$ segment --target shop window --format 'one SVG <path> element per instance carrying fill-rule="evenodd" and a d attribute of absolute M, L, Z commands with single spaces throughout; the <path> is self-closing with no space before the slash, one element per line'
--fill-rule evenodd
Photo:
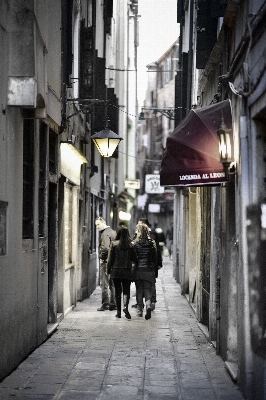
<path fill-rule="evenodd" d="M 23 230 L 22 235 L 24 239 L 28 239 L 33 238 L 33 218 L 34 196 L 34 120 L 28 119 L 24 120 L 23 127 L 23 219 L 22 228 Z"/>

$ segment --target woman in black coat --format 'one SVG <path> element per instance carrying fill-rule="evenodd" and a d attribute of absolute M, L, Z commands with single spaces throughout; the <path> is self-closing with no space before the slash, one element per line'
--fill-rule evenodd
<path fill-rule="evenodd" d="M 130 286 L 133 279 L 132 270 L 132 263 L 137 263 L 137 258 L 133 243 L 130 237 L 129 233 L 128 228 L 124 226 L 120 226 L 117 230 L 117 234 L 115 240 L 111 244 L 108 256 L 107 263 L 107 273 L 111 275 L 111 279 L 113 279 L 115 290 L 115 297 L 116 301 L 117 311 L 116 317 L 121 319 L 121 297 L 123 291 L 123 301 L 124 307 L 123 311 L 127 319 L 131 319 L 131 316 L 128 310 L 128 306 L 130 297 Z"/>
<path fill-rule="evenodd" d="M 157 265 L 157 255 L 156 244 L 154 240 L 150 238 L 149 230 L 148 226 L 141 223 L 136 225 L 136 238 L 134 241 L 134 245 L 137 255 L 138 260 L 137 267 L 134 278 L 136 286 L 137 312 L 138 316 L 142 317 L 143 309 L 143 298 L 145 298 L 146 308 L 146 312 L 145 319 L 147 320 L 151 318 L 151 310 L 152 288 L 155 284 L 155 269 Z"/>

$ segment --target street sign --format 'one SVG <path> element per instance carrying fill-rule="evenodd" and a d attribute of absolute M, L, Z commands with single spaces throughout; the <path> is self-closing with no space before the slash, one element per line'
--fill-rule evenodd
<path fill-rule="evenodd" d="M 158 174 L 147 174 L 145 178 L 145 192 L 148 193 L 158 194 L 159 193 L 164 193 L 164 187 L 160 186 L 160 175 Z"/>

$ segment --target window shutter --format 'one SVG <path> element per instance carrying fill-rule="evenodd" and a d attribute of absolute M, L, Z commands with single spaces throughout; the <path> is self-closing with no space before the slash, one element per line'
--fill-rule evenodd
<path fill-rule="evenodd" d="M 196 56 L 196 69 L 204 69 L 213 48 L 217 40 L 217 18 L 212 18 L 210 14 L 210 0 L 200 0 L 198 4 L 197 23 L 197 33 Z"/>

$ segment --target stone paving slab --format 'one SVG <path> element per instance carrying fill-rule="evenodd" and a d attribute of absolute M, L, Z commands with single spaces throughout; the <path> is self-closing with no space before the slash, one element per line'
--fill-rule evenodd
<path fill-rule="evenodd" d="M 185 297 L 180 294 L 180 287 L 172 277 L 172 262 L 166 258 L 157 280 L 157 304 L 150 320 L 138 317 L 134 308 L 129 309 L 133 319 L 127 320 L 124 316 L 120 319 L 115 318 L 116 311 L 97 312 L 101 297 L 99 286 L 89 299 L 77 304 L 76 308 L 63 319 L 55 333 L 37 349 L 12 373 L 0 383 L 0 400 L 18 399 L 73 400 L 213 400 L 243 400 L 238 388 L 231 380 L 225 368 L 224 362 L 216 353 L 214 348 L 205 338 Z M 135 303 L 135 290 L 132 284 L 132 293 L 131 304 Z"/>

